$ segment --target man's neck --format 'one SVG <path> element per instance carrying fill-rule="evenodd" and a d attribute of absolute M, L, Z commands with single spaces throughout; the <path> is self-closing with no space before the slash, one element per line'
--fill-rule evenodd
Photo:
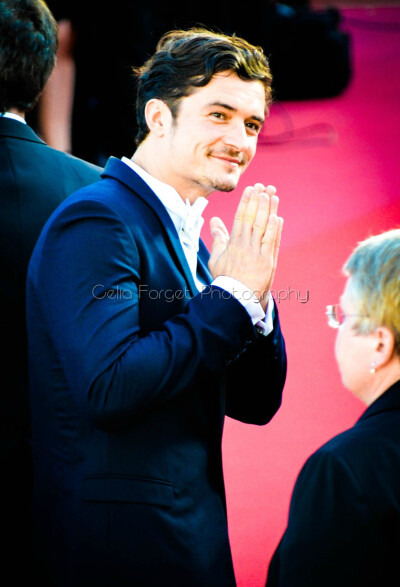
<path fill-rule="evenodd" d="M 161 163 L 162 158 L 157 156 L 157 150 L 149 144 L 142 143 L 135 152 L 131 158 L 134 163 L 140 167 L 150 175 L 156 179 L 174 188 L 184 202 L 188 199 L 192 205 L 199 197 L 208 197 L 209 193 L 205 193 L 203 190 L 193 189 L 193 186 L 188 185 L 183 188 L 182 185 L 174 185 L 174 183 L 169 180 L 168 174 L 164 173 Z"/>
<path fill-rule="evenodd" d="M 25 120 L 25 111 L 22 111 L 16 108 L 11 108 L 7 110 L 8 113 L 17 115 Z"/>
<path fill-rule="evenodd" d="M 24 117 L 21 116 L 21 115 L 14 112 L 9 111 L 5 111 L 7 112 L 0 113 L 0 118 L 3 118 L 12 119 L 16 121 L 20 124 L 22 124 L 26 125 L 26 121 Z"/>

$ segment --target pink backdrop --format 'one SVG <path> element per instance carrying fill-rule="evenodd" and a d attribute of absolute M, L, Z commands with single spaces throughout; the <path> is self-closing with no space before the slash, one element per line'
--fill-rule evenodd
<path fill-rule="evenodd" d="M 295 479 L 306 458 L 331 436 L 351 426 L 365 408 L 342 387 L 333 355 L 335 332 L 327 327 L 324 314 L 326 304 L 337 302 L 345 282 L 340 268 L 356 243 L 371 234 L 400 226 L 400 172 L 399 168 L 400 88 L 400 8 L 364 8 L 342 10 L 345 28 L 351 33 L 353 50 L 353 79 L 344 93 L 336 98 L 316 101 L 294 102 L 273 105 L 255 159 L 234 193 L 211 195 L 202 236 L 207 245 L 211 244 L 207 220 L 214 215 L 220 215 L 230 229 L 239 197 L 245 185 L 259 181 L 276 186 L 281 199 L 280 212 L 285 221 L 279 264 L 274 286 L 288 353 L 288 373 L 282 408 L 267 427 L 253 427 L 227 419 L 223 444 L 230 533 L 238 587 L 259 587 L 264 585 L 267 566 L 286 524 L 289 502 Z M 269 375 L 261 370 L 248 376 L 248 386 L 262 386 Z"/>

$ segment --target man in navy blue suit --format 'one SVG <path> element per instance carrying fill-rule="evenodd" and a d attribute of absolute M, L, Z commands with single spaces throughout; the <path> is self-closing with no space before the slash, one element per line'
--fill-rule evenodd
<path fill-rule="evenodd" d="M 259 183 L 244 190 L 230 236 L 221 219 L 210 220 L 214 240 L 210 256 L 199 237 L 206 198 L 213 191 L 232 191 L 253 157 L 270 98 L 271 78 L 267 61 L 261 50 L 241 39 L 198 29 L 168 32 L 160 41 L 154 55 L 138 71 L 138 146 L 131 160 L 111 158 L 98 185 L 81 189 L 60 205 L 42 232 L 31 260 L 28 277 L 27 302 L 33 447 L 35 472 L 34 505 L 35 536 L 39 554 L 53 584 L 63 586 L 233 586 L 235 581 L 228 537 L 221 450 L 224 415 L 249 423 L 262 425 L 269 422 L 279 408 L 286 374 L 286 353 L 276 308 L 269 294 L 275 270 L 282 226 L 275 188 Z"/>

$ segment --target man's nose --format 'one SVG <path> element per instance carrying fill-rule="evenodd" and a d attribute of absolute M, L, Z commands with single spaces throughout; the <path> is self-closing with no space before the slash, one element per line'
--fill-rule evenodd
<path fill-rule="evenodd" d="M 249 143 L 249 138 L 246 131 L 246 128 L 243 122 L 231 122 L 223 138 L 225 144 L 241 152 L 247 150 Z"/>

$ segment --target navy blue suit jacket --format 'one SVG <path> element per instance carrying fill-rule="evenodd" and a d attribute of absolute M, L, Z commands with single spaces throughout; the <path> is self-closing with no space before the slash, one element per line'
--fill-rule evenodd
<path fill-rule="evenodd" d="M 400 581 L 398 557 L 400 546 L 400 381 L 372 403 L 353 427 L 330 440 L 309 458 L 302 469 L 295 485 L 290 508 L 288 526 L 270 563 L 267 582 L 267 587 L 396 587 Z"/>
<path fill-rule="evenodd" d="M 280 405 L 286 370 L 286 354 L 277 316 L 272 334 L 260 338 L 243 306 L 224 290 L 211 286 L 198 293 L 174 226 L 164 206 L 142 179 L 120 160 L 111 157 L 99 184 L 85 188 L 65 200 L 48 222 L 36 246 L 29 268 L 27 302 L 31 384 L 32 434 L 36 480 L 35 489 L 36 537 L 46 564 L 51 563 L 56 585 L 208 586 L 231 586 L 235 584 L 228 539 L 221 457 L 221 439 L 225 413 L 246 422 L 264 424 L 270 420 Z M 208 254 L 202 242 L 198 259 L 199 276 L 209 283 Z"/>

